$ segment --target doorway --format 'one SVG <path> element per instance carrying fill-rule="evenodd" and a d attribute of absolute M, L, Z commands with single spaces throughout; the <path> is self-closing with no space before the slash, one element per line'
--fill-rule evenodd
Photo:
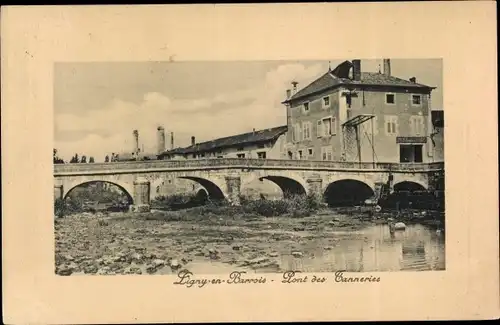
<path fill-rule="evenodd" d="M 419 163 L 423 162 L 423 156 L 422 151 L 423 145 L 409 145 L 405 144 L 405 145 L 401 144 L 403 145 L 400 145 L 400 162 L 403 163 Z"/>

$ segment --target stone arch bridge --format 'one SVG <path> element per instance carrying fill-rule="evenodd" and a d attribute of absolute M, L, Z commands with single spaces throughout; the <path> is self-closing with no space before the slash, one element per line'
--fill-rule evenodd
<path fill-rule="evenodd" d="M 337 182 L 350 181 L 362 185 L 372 194 L 376 192 L 377 184 L 386 183 L 393 187 L 399 184 L 411 184 L 423 190 L 432 192 L 436 187 L 436 182 L 444 173 L 444 163 L 418 163 L 414 164 L 338 162 L 326 161 L 288 160 L 224 158 L 220 159 L 192 160 L 172 160 L 125 162 L 82 164 L 54 164 L 55 197 L 65 198 L 72 189 L 84 183 L 101 181 L 112 183 L 120 187 L 129 195 L 134 207 L 142 206 L 144 211 L 148 209 L 152 195 L 151 187 L 160 182 L 166 177 L 175 177 L 192 180 L 205 188 L 210 197 L 229 200 L 233 204 L 239 204 L 241 186 L 256 179 L 270 181 L 278 185 L 285 195 L 296 194 L 312 194 L 324 196 Z"/>

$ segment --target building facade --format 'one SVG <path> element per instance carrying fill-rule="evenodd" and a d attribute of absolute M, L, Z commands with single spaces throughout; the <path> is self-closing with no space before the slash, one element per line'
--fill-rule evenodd
<path fill-rule="evenodd" d="M 418 84 L 416 78 L 405 80 L 391 75 L 389 59 L 384 59 L 384 72 L 362 72 L 360 60 L 345 61 L 334 69 L 329 71 L 305 87 L 298 91 L 296 82 L 293 82 L 293 90 L 287 90 L 287 99 L 283 102 L 286 106 L 288 131 L 286 135 L 285 154 L 288 159 L 298 159 L 373 162 L 422 162 L 433 161 L 434 150 L 428 139 L 432 130 L 431 115 L 431 93 L 434 87 Z"/>
<path fill-rule="evenodd" d="M 223 158 L 268 159 L 281 159 L 285 158 L 284 149 L 287 126 L 280 126 L 272 128 L 250 132 L 199 143 L 196 143 L 195 137 L 192 137 L 192 142 L 191 146 L 184 148 L 177 148 L 172 150 L 166 151 L 158 156 L 159 159 L 210 159 Z"/>

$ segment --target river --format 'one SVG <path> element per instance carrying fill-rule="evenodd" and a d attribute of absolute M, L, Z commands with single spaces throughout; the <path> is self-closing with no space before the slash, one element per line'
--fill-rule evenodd
<path fill-rule="evenodd" d="M 408 224 L 405 230 L 391 232 L 387 224 L 376 224 L 357 230 L 335 231 L 327 233 L 335 239 L 331 245 L 325 244 L 325 238 L 312 239 L 306 242 L 300 249 L 302 256 L 297 257 L 290 250 L 282 249 L 276 258 L 276 262 L 270 268 L 268 264 L 261 267 L 257 265 L 251 268 L 244 268 L 248 272 L 281 272 L 290 270 L 305 272 L 332 272 L 342 270 L 349 272 L 373 272 L 445 270 L 445 237 L 443 232 L 421 224 Z M 223 273 L 235 268 L 225 263 L 206 261 L 194 261 L 188 266 L 191 271 L 197 273 Z"/>
<path fill-rule="evenodd" d="M 196 274 L 225 274 L 232 271 L 244 270 L 250 273 L 279 273 L 287 271 L 316 272 L 348 271 L 352 272 L 428 271 L 445 269 L 445 232 L 440 221 L 442 217 L 434 217 L 428 213 L 424 220 L 419 217 L 420 212 L 385 214 L 366 219 L 359 211 L 343 211 L 335 210 L 304 217 L 257 217 L 252 219 L 242 216 L 223 217 L 215 214 L 180 220 L 156 220 L 139 216 L 119 213 L 99 222 L 99 217 L 89 214 L 58 219 L 56 226 L 56 265 L 65 265 L 74 269 L 73 273 L 123 274 L 128 267 L 140 268 L 143 274 L 176 274 L 180 269 L 171 269 L 169 260 L 176 259 L 182 267 Z M 406 229 L 391 232 L 388 223 L 389 218 L 406 223 Z M 147 270 L 155 263 L 159 264 L 151 273 Z"/>

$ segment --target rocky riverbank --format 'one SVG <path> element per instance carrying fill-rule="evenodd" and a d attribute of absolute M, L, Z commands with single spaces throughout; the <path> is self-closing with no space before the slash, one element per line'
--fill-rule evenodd
<path fill-rule="evenodd" d="M 311 251 L 320 248 L 326 251 L 335 247 L 344 236 L 359 236 L 356 231 L 373 223 L 385 223 L 397 217 L 399 221 L 410 222 L 414 219 L 438 219 L 421 213 L 395 214 L 391 213 L 372 216 L 355 209 L 322 210 L 311 216 L 297 217 L 264 217 L 252 215 L 222 216 L 207 212 L 204 216 L 189 211 L 167 212 L 155 211 L 143 214 L 116 213 L 104 214 L 81 213 L 55 219 L 55 250 L 56 274 L 63 275 L 94 274 L 102 275 L 123 274 L 173 274 L 185 269 L 194 272 L 197 268 L 201 268 L 199 272 L 211 272 L 204 267 L 216 265 L 219 269 L 224 266 L 232 270 L 241 269 L 275 272 L 283 270 L 282 257 L 286 255 L 299 260 L 303 257 L 311 255 Z"/>

